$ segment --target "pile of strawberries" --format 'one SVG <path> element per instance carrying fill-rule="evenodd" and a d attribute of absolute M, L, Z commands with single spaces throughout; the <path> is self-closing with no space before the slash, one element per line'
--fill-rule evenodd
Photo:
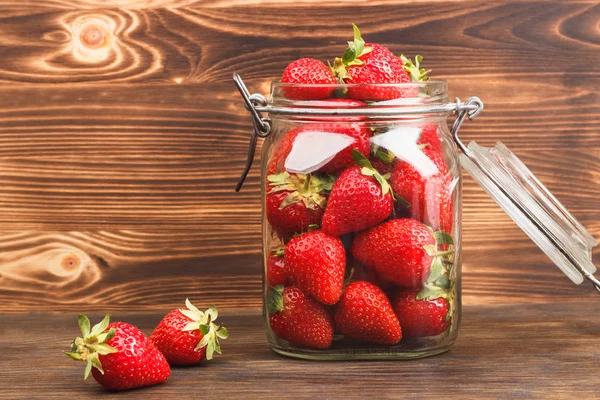
<path fill-rule="evenodd" d="M 169 312 L 162 320 L 148 339 L 137 327 L 125 322 L 110 323 L 108 315 L 99 323 L 92 327 L 88 318 L 84 315 L 79 315 L 78 322 L 82 335 L 72 342 L 71 350 L 64 353 L 73 359 L 86 362 L 85 379 L 91 374 L 98 383 L 110 390 L 124 390 L 153 385 L 166 381 L 170 375 L 170 365 L 194 365 L 205 359 L 211 360 L 215 351 L 221 355 L 219 339 L 227 339 L 227 329 L 214 323 L 219 313 L 213 304 L 205 313 L 199 310 L 186 298 L 186 309 L 176 309 Z"/>
<path fill-rule="evenodd" d="M 350 340 L 388 345 L 398 344 L 403 337 L 409 339 L 437 336 L 452 328 L 455 298 L 453 224 L 454 220 L 453 197 L 455 181 L 450 173 L 442 152 L 442 141 L 437 122 L 419 125 L 420 135 L 414 146 L 436 166 L 437 173 L 424 176 L 415 166 L 396 157 L 390 150 L 374 145 L 371 138 L 382 133 L 381 124 L 368 123 L 368 118 L 330 117 L 288 131 L 276 144 L 267 166 L 266 214 L 274 239 L 281 247 L 270 252 L 267 267 L 269 324 L 274 333 L 293 346 L 320 349 L 331 348 L 334 335 L 342 335 Z M 378 85 L 422 82 L 428 80 L 428 71 L 419 67 L 423 57 L 417 56 L 414 63 L 402 55 L 399 59 L 384 46 L 364 42 L 358 29 L 354 25 L 354 38 L 342 56 L 329 66 L 315 59 L 302 59 L 292 62 L 284 71 L 281 82 L 300 85 L 282 85 L 284 95 L 291 100 L 310 101 L 314 107 L 363 107 L 369 103 L 420 96 L 420 85 Z M 307 131 L 319 131 L 343 135 L 352 139 L 351 143 L 318 169 L 306 174 L 292 173 L 284 168 L 297 137 Z M 342 91 L 336 83 L 347 83 Z"/>

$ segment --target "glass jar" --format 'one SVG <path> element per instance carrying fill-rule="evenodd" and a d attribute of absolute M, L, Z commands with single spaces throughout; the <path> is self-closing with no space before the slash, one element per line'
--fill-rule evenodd
<path fill-rule="evenodd" d="M 589 252 L 596 242 L 531 174 L 521 162 L 501 144 L 489 150 L 472 143 L 467 147 L 458 139 L 458 131 L 465 118 L 473 119 L 484 107 L 478 98 L 449 103 L 446 82 L 437 80 L 415 83 L 387 85 L 303 85 L 272 83 L 269 101 L 260 95 L 250 95 L 238 74 L 233 77 L 253 117 L 254 126 L 247 166 L 238 185 L 238 191 L 251 165 L 258 136 L 267 138 L 263 146 L 262 165 L 264 292 L 264 314 L 269 344 L 279 354 L 308 359 L 408 359 L 426 357 L 447 351 L 456 339 L 460 323 L 461 301 L 461 161 L 472 176 L 576 284 L 588 277 L 600 292 L 600 282 L 591 275 L 595 271 Z M 454 111 L 458 115 L 449 131 L 446 118 Z M 393 100 L 367 101 L 371 93 L 373 98 L 387 97 Z M 317 97 L 322 100 L 292 100 Z"/>

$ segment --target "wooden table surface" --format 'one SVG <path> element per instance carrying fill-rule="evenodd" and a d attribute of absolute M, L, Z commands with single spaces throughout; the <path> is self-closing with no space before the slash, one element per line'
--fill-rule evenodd
<path fill-rule="evenodd" d="M 0 316 L 0 399 L 84 399 L 91 398 L 162 399 L 207 398 L 231 399 L 240 398 L 301 398 L 326 399 L 370 397 L 375 398 L 403 398 L 426 399 L 430 398 L 485 399 L 500 398 L 587 399 L 599 396 L 600 330 L 600 301 L 589 302 L 465 307 L 460 335 L 454 347 L 446 354 L 422 360 L 373 362 L 321 362 L 291 359 L 278 355 L 269 349 L 259 312 L 221 313 L 220 317 L 230 331 L 230 338 L 222 343 L 223 354 L 210 362 L 196 367 L 174 368 L 170 379 L 163 385 L 131 391 L 121 396 L 106 392 L 91 379 L 83 382 L 83 364 L 69 359 L 60 352 L 69 348 L 70 341 L 78 332 L 75 313 L 10 315 Z M 114 320 L 123 319 L 140 327 L 148 335 L 161 318 L 162 313 L 140 313 L 123 312 L 112 315 Z M 101 318 L 102 314 L 92 313 L 93 320 Z"/>

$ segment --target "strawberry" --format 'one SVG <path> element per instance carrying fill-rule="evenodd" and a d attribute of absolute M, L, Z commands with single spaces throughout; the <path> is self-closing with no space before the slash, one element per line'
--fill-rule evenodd
<path fill-rule="evenodd" d="M 422 127 L 421 135 L 416 144 L 425 145 L 427 150 L 435 152 L 442 153 L 442 143 L 439 135 L 438 128 L 437 124 L 427 124 Z"/>
<path fill-rule="evenodd" d="M 337 302 L 342 292 L 346 262 L 346 254 L 341 240 L 336 237 L 329 236 L 320 230 L 314 230 L 297 237 L 292 238 L 285 247 L 284 256 L 285 270 L 287 275 L 291 277 L 299 288 L 303 290 L 320 302 L 327 305 L 332 305 Z"/>
<path fill-rule="evenodd" d="M 391 303 L 402 328 L 403 334 L 405 338 L 414 338 L 432 336 L 438 335 L 446 330 L 450 324 L 449 304 L 447 300 L 441 297 L 430 300 L 419 296 L 419 290 L 399 291 Z"/>
<path fill-rule="evenodd" d="M 292 149 L 296 138 L 301 132 L 325 132 L 345 135 L 353 139 L 353 143 L 339 152 L 327 163 L 320 168 L 317 172 L 331 174 L 335 174 L 354 164 L 353 157 L 353 151 L 356 150 L 365 156 L 369 155 L 371 145 L 369 141 L 372 132 L 363 124 L 359 123 L 345 123 L 343 124 L 337 123 L 324 124 L 308 124 L 306 127 L 292 130 L 281 140 L 269 162 L 268 167 L 268 175 L 274 174 L 278 171 L 284 171 L 285 161 Z"/>
<path fill-rule="evenodd" d="M 343 234 L 360 231 L 375 226 L 387 218 L 391 213 L 393 206 L 393 201 L 390 187 L 385 178 L 378 173 L 361 153 L 356 150 L 353 154 L 358 166 L 347 169 L 340 175 L 334 184 L 330 194 L 326 210 L 323 216 L 322 227 L 324 232 L 333 236 L 339 236 Z"/>
<path fill-rule="evenodd" d="M 427 71 L 418 68 L 422 57 L 417 56 L 416 65 L 403 56 L 399 59 L 387 48 L 378 44 L 365 43 L 361 36 L 359 29 L 353 24 L 354 34 L 354 39 L 346 50 L 341 58 L 336 58 L 332 68 L 336 76 L 344 83 L 362 86 L 348 86 L 348 96 L 354 99 L 378 101 L 395 99 L 402 97 L 416 97 L 420 91 L 418 87 L 376 86 L 372 84 L 403 84 L 428 80 Z"/>
<path fill-rule="evenodd" d="M 395 194 L 399 199 L 399 212 L 406 209 L 410 216 L 430 226 L 435 230 L 441 230 L 451 233 L 453 225 L 453 204 L 452 193 L 455 182 L 449 172 L 442 154 L 434 149 L 426 147 L 421 151 L 437 166 L 438 174 L 425 178 L 409 163 L 400 160 L 395 163 L 392 170 L 390 182 Z"/>
<path fill-rule="evenodd" d="M 364 281 L 354 281 L 347 285 L 339 301 L 335 306 L 333 315 L 335 326 L 339 332 L 348 337 L 361 340 L 390 345 L 398 343 L 402 337 L 402 332 L 400 324 L 385 293 L 374 284 Z"/>
<path fill-rule="evenodd" d="M 138 328 L 123 322 L 117 322 L 110 324 L 108 315 L 99 323 L 91 328 L 89 319 L 84 315 L 79 315 L 78 322 L 83 337 L 78 337 L 72 342 L 71 351 L 64 353 L 73 359 L 86 361 L 85 380 L 91 374 L 97 382 L 107 389 L 112 390 L 123 390 L 158 384 L 167 380 L 170 375 L 170 367 L 165 358 L 154 345 Z"/>
<path fill-rule="evenodd" d="M 281 80 L 282 83 L 298 84 L 304 85 L 308 84 L 313 85 L 333 85 L 337 83 L 335 76 L 329 67 L 322 62 L 318 60 L 310 58 L 303 58 L 294 61 L 287 66 L 284 71 Z M 284 86 L 283 89 L 284 94 L 287 98 L 295 100 L 316 100 L 325 99 L 330 96 L 335 88 L 334 86 L 308 87 L 296 86 Z"/>
<path fill-rule="evenodd" d="M 269 286 L 276 286 L 280 285 L 291 284 L 291 279 L 288 279 L 284 268 L 284 257 L 283 259 L 284 252 L 283 248 L 279 248 L 271 253 L 267 261 L 267 279 Z"/>
<path fill-rule="evenodd" d="M 429 228 L 420 222 L 409 218 L 402 218 L 389 221 L 367 231 L 359 233 L 355 237 L 350 253 L 360 262 L 376 271 L 380 276 L 393 282 L 401 287 L 410 288 L 419 288 L 428 276 L 433 260 L 432 256 L 435 250 L 436 240 Z"/>
<path fill-rule="evenodd" d="M 311 175 L 291 174 L 284 172 L 280 174 L 267 176 L 268 186 L 266 197 L 266 216 L 273 230 L 285 241 L 289 240 L 294 234 L 307 231 L 310 225 L 320 224 L 323 215 L 326 202 L 326 195 L 332 188 L 332 179 L 328 177 L 321 178 Z"/>
<path fill-rule="evenodd" d="M 227 328 L 216 326 L 213 322 L 217 319 L 218 311 L 213 304 L 205 313 L 199 310 L 186 298 L 186 309 L 176 309 L 171 311 L 163 318 L 150 337 L 150 339 L 163 354 L 171 365 L 187 365 L 196 364 L 204 359 L 211 360 L 214 352 L 221 354 L 219 339 L 226 339 L 228 335 Z"/>
<path fill-rule="evenodd" d="M 280 285 L 272 288 L 269 293 L 268 298 L 269 324 L 276 335 L 293 345 L 319 349 L 325 349 L 331 346 L 333 337 L 333 325 L 331 317 L 323 305 L 313 299 L 297 287 L 285 287 Z"/>

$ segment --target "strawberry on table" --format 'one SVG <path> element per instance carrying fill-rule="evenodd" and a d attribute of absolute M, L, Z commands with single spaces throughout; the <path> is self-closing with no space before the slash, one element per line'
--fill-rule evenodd
<path fill-rule="evenodd" d="M 170 375 L 170 368 L 164 356 L 144 334 L 138 328 L 123 322 L 110 323 L 108 314 L 101 322 L 90 328 L 90 320 L 84 315 L 79 315 L 78 322 L 82 335 L 74 340 L 70 351 L 64 353 L 75 360 L 81 360 L 86 362 L 85 376 L 86 380 L 91 373 L 95 380 L 105 388 L 111 390 L 123 390 L 158 384 L 167 380 Z"/>
<path fill-rule="evenodd" d="M 436 240 L 429 228 L 422 223 L 412 218 L 403 218 L 389 221 L 367 231 L 359 233 L 355 237 L 351 251 L 353 257 L 363 264 L 375 270 L 380 276 L 393 282 L 400 287 L 409 288 L 419 288 L 427 277 L 434 259 L 436 249 Z"/>
<path fill-rule="evenodd" d="M 221 354 L 219 340 L 228 338 L 228 329 L 214 324 L 219 312 L 213 304 L 205 313 L 199 310 L 186 298 L 186 309 L 176 309 L 169 312 L 162 320 L 149 338 L 163 354 L 169 363 L 173 365 L 185 365 L 196 364 L 204 359 L 211 360 L 214 352 Z"/>
<path fill-rule="evenodd" d="M 289 242 L 285 247 L 284 256 L 285 269 L 287 274 L 295 282 L 297 286 L 323 304 L 332 305 L 336 303 L 341 296 L 342 292 L 346 262 L 346 254 L 340 238 L 330 236 L 319 230 L 314 230 L 293 238 Z"/>
<path fill-rule="evenodd" d="M 271 288 L 268 297 L 269 323 L 276 335 L 293 345 L 319 349 L 325 349 L 331 346 L 333 335 L 333 325 L 331 317 L 323 305 L 313 299 L 297 287 L 285 287 L 280 285 Z"/>
<path fill-rule="evenodd" d="M 453 223 L 453 203 L 452 194 L 455 182 L 449 172 L 441 152 L 426 147 L 422 151 L 437 167 L 439 173 L 425 178 L 414 166 L 407 162 L 399 160 L 393 165 L 390 183 L 395 194 L 399 198 L 398 205 L 399 212 L 406 209 L 410 216 L 430 226 L 435 230 L 442 230 L 448 233 L 452 233 Z"/>
<path fill-rule="evenodd" d="M 333 315 L 335 326 L 339 332 L 348 337 L 376 343 L 392 345 L 398 343 L 402 337 L 402 329 L 389 301 L 384 292 L 374 284 L 364 281 L 356 281 L 350 283 L 345 289 L 343 295 L 335 306 Z"/>
<path fill-rule="evenodd" d="M 333 179 L 327 176 L 320 177 L 313 175 L 291 174 L 285 172 L 267 177 L 268 185 L 266 197 L 266 217 L 272 228 L 282 240 L 287 241 L 295 234 L 306 232 L 310 225 L 320 224 L 327 200 L 326 196 L 332 188 Z"/>
<path fill-rule="evenodd" d="M 387 218 L 392 213 L 393 201 L 391 189 L 385 177 L 378 173 L 361 153 L 354 151 L 354 159 L 359 166 L 350 168 L 341 173 L 332 188 L 322 222 L 323 231 L 329 235 L 338 236 L 348 233 L 360 231 L 375 226 Z"/>
<path fill-rule="evenodd" d="M 425 290 L 400 291 L 393 300 L 392 305 L 402 327 L 404 337 L 411 338 L 434 336 L 442 333 L 450 326 L 451 320 L 450 305 L 441 292 L 436 297 L 429 299 Z"/>
<path fill-rule="evenodd" d="M 322 62 L 318 60 L 310 58 L 303 58 L 294 61 L 287 66 L 284 71 L 281 79 L 281 83 L 321 85 L 335 85 L 337 81 L 330 68 Z M 290 86 L 283 89 L 285 96 L 290 99 L 297 100 L 318 100 L 328 98 L 334 90 L 334 86 L 310 87 Z"/>

